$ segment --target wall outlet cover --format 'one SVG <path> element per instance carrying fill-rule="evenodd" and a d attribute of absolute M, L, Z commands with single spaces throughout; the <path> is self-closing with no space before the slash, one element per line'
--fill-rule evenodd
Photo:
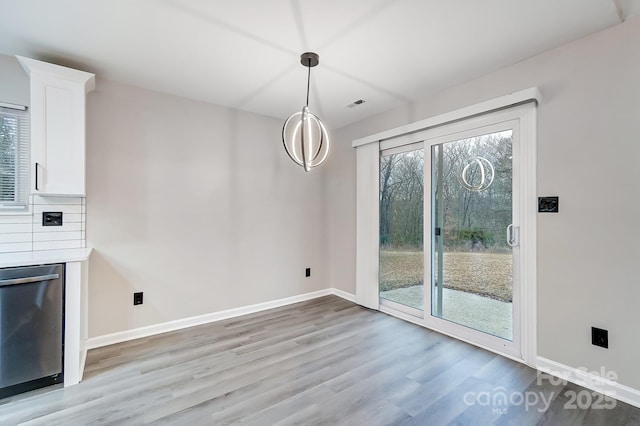
<path fill-rule="evenodd" d="M 305 277 L 310 277 L 311 275 L 311 268 L 306 268 L 305 273 Z"/>
<path fill-rule="evenodd" d="M 592 327 L 592 345 L 599 346 L 604 348 L 608 348 L 608 330 L 600 329 L 601 328 Z"/>
<path fill-rule="evenodd" d="M 63 212 L 42 212 L 42 226 L 63 226 Z"/>
<path fill-rule="evenodd" d="M 133 305 L 139 305 L 143 304 L 143 292 L 135 292 L 133 295 Z"/>

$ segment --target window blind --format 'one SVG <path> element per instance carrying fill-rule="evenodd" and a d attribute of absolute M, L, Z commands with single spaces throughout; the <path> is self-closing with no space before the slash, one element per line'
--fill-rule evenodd
<path fill-rule="evenodd" d="M 0 211 L 13 210 L 23 210 L 28 208 L 28 196 L 30 184 L 30 144 L 28 111 L 0 107 Z"/>

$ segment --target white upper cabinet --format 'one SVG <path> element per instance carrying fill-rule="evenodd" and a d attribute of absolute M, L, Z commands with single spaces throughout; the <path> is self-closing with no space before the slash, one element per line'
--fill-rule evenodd
<path fill-rule="evenodd" d="M 19 61 L 30 76 L 30 112 L 31 132 L 32 192 L 42 195 L 85 195 L 85 104 L 86 94 L 95 88 L 95 78 L 93 74 L 18 56 Z"/>

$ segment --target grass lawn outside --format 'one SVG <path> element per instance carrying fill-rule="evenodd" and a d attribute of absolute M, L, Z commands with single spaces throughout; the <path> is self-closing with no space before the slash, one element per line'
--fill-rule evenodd
<path fill-rule="evenodd" d="M 505 302 L 512 302 L 512 254 L 477 252 L 445 252 L 443 256 L 444 270 L 444 287 L 471 293 Z M 423 267 L 424 255 L 422 251 L 395 250 L 380 250 L 380 290 L 385 291 L 423 284 Z"/>

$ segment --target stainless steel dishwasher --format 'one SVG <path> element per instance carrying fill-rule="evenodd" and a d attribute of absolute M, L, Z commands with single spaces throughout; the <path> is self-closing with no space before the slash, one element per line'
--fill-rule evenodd
<path fill-rule="evenodd" d="M 64 264 L 6 268 L 0 269 L 0 398 L 54 384 L 63 382 L 64 303 Z"/>

